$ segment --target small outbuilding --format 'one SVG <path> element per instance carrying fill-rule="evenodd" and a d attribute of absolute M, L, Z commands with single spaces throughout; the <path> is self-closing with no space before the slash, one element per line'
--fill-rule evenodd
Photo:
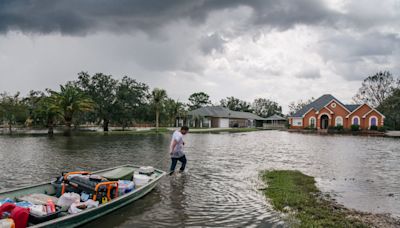
<path fill-rule="evenodd" d="M 266 128 L 272 128 L 270 129 L 279 128 L 285 128 L 285 127 L 287 123 L 287 119 L 286 118 L 281 116 L 277 114 L 275 114 L 271 116 L 266 118 L 266 122 L 265 120 L 263 127 Z"/>

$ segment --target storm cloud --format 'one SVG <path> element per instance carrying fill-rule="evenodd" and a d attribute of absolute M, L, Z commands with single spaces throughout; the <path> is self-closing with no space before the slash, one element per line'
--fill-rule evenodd
<path fill-rule="evenodd" d="M 267 25 L 274 28 L 287 29 L 297 24 L 319 24 L 331 22 L 339 14 L 329 9 L 320 0 L 299 0 L 295 1 L 285 0 L 280 1 L 266 0 L 251 0 L 247 1 L 229 0 L 201 0 L 197 1 L 175 0 L 168 0 L 164 1 L 154 0 L 117 0 L 113 1 L 103 0 L 3 0 L 0 4 L 0 31 L 4 33 L 8 31 L 20 31 L 30 33 L 46 33 L 57 32 L 70 35 L 84 35 L 92 32 L 101 31 L 122 32 L 139 30 L 149 32 L 159 28 L 173 21 L 189 20 L 194 24 L 202 23 L 212 11 L 231 9 L 243 6 L 251 8 L 254 13 L 250 21 L 255 25 Z"/>
<path fill-rule="evenodd" d="M 184 101 L 192 92 L 203 91 L 209 93 L 214 103 L 227 96 L 233 96 L 250 101 L 257 97 L 266 97 L 278 101 L 285 108 L 289 102 L 330 93 L 348 102 L 357 90 L 362 79 L 380 70 L 390 70 L 395 76 L 400 74 L 400 6 L 399 0 L 361 0 L 357 1 L 337 0 L 200 0 L 193 1 L 179 0 L 32 0 L 1 0 L 0 5 L 0 91 L 27 93 L 31 89 L 57 88 L 59 84 L 76 79 L 76 74 L 82 70 L 91 73 L 102 72 L 119 77 L 128 75 L 155 87 L 165 88 L 171 97 Z"/>

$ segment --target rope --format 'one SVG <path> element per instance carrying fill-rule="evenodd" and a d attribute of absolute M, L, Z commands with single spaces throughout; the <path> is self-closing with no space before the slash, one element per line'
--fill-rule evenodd
<path fill-rule="evenodd" d="M 170 157 L 165 155 L 169 155 L 170 154 L 166 154 L 161 158 L 163 159 L 160 159 L 156 164 L 155 162 L 154 167 L 158 166 L 160 163 L 164 161 L 168 158 Z"/>

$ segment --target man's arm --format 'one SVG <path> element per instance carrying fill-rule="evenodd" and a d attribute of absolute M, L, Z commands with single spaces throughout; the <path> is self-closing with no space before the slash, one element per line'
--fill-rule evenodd
<path fill-rule="evenodd" d="M 175 150 L 176 144 L 177 146 L 177 141 L 175 140 L 173 140 L 171 144 L 170 150 L 170 154 L 172 155 L 174 150 Z"/>

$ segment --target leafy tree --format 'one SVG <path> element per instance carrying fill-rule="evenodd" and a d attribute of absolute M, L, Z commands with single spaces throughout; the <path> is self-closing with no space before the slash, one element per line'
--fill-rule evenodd
<path fill-rule="evenodd" d="M 142 112 L 143 114 L 143 109 L 146 104 L 149 97 L 149 88 L 145 83 L 140 83 L 133 79 L 126 76 L 125 75 L 118 84 L 116 94 L 116 106 L 114 114 L 113 112 L 113 117 L 116 121 L 122 125 L 123 129 L 129 125 L 135 118 L 135 117 L 139 117 Z"/>
<path fill-rule="evenodd" d="M 293 115 L 298 111 L 300 110 L 307 105 L 313 102 L 316 99 L 313 97 L 310 99 L 305 101 L 301 100 L 300 99 L 297 103 L 295 102 L 291 102 L 289 105 L 289 116 Z"/>
<path fill-rule="evenodd" d="M 210 98 L 209 95 L 203 92 L 196 92 L 198 93 L 194 93 L 191 95 L 190 96 L 188 100 L 189 100 L 189 104 L 188 105 L 190 110 L 194 110 L 205 106 L 211 104 Z"/>
<path fill-rule="evenodd" d="M 93 101 L 89 98 L 77 87 L 71 83 L 68 83 L 64 86 L 60 85 L 60 92 L 49 90 L 51 95 L 48 101 L 52 107 L 58 110 L 62 117 L 64 121 L 66 128 L 65 134 L 69 135 L 71 131 L 71 124 L 75 113 L 80 112 L 85 112 L 92 111 L 94 107 Z"/>
<path fill-rule="evenodd" d="M 221 100 L 220 103 L 221 106 L 229 109 L 235 111 L 252 112 L 251 104 L 247 102 L 231 96 Z"/>
<path fill-rule="evenodd" d="M 385 125 L 391 128 L 396 130 L 400 130 L 400 88 L 396 89 L 394 92 L 379 105 L 377 109 L 385 115 Z"/>
<path fill-rule="evenodd" d="M 22 102 L 26 105 L 28 112 L 29 117 L 28 118 L 26 122 L 30 126 L 31 124 L 36 125 L 42 122 L 40 118 L 35 111 L 38 107 L 39 102 L 45 97 L 45 93 L 41 91 L 37 91 L 31 90 L 28 94 L 28 96 L 22 99 Z"/>
<path fill-rule="evenodd" d="M 111 75 L 106 75 L 102 73 L 97 73 L 92 76 L 85 72 L 80 72 L 78 75 L 78 79 L 77 83 L 90 98 L 94 101 L 95 105 L 95 114 L 97 118 L 103 121 L 103 131 L 109 131 L 108 127 L 111 120 L 116 107 L 116 93 L 118 82 L 117 80 L 113 79 Z"/>
<path fill-rule="evenodd" d="M 369 76 L 363 80 L 362 85 L 357 94 L 353 98 L 354 101 L 358 103 L 366 103 L 376 108 L 387 98 L 391 95 L 396 88 L 399 88 L 400 81 L 396 81 L 390 72 L 386 71 L 382 71 L 370 76 Z"/>
<path fill-rule="evenodd" d="M 155 110 L 156 118 L 156 128 L 157 132 L 159 128 L 159 123 L 160 113 L 161 111 L 164 107 L 165 101 L 167 98 L 167 94 L 165 90 L 163 89 L 155 88 L 152 92 L 152 104 Z"/>
<path fill-rule="evenodd" d="M 265 118 L 275 114 L 281 114 L 282 112 L 282 107 L 276 102 L 268 99 L 262 98 L 259 98 L 255 99 L 252 105 L 252 107 L 254 111 L 255 114 Z"/>
<path fill-rule="evenodd" d="M 12 134 L 12 125 L 13 125 L 17 123 L 25 123 L 25 122 L 28 117 L 28 110 L 20 98 L 20 94 L 19 92 L 14 95 L 9 95 L 6 93 L 1 93 L 0 96 L 0 120 L 7 123 L 9 129 L 9 133 Z"/>

